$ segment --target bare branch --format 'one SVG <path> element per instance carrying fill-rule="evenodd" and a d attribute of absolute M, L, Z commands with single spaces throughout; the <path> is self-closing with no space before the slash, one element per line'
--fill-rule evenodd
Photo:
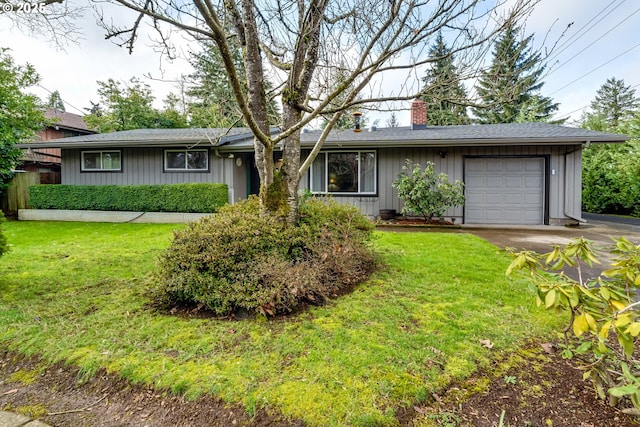
<path fill-rule="evenodd" d="M 48 38 L 53 45 L 62 50 L 70 43 L 77 43 L 81 37 L 77 24 L 87 8 L 82 6 L 71 5 L 63 0 L 44 0 L 32 3 L 28 2 L 11 0 L 0 0 L 1 9 L 0 20 L 5 19 L 9 20 L 12 26 L 18 30 L 31 36 Z"/>

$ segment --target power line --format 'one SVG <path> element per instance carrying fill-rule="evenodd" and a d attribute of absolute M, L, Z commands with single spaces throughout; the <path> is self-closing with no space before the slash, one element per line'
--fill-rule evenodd
<path fill-rule="evenodd" d="M 634 15 L 640 11 L 640 7 L 639 9 L 637 9 L 631 14 L 621 21 L 617 23 L 607 31 L 599 37 L 584 48 L 572 56 L 559 66 L 554 69 L 549 71 L 546 75 L 547 77 L 569 63 L 572 60 L 589 48 L 593 47 L 593 45 L 611 32 Z"/>
<path fill-rule="evenodd" d="M 556 90 L 548 95 L 550 96 L 562 90 L 587 76 L 603 67 L 608 64 L 624 55 L 634 49 L 640 46 L 640 42 L 620 54 L 614 57 L 588 72 L 570 82 Z"/>
<path fill-rule="evenodd" d="M 61 98 L 63 104 L 67 105 L 77 111 L 84 115 L 85 113 L 84 111 L 80 109 L 66 101 Z M 46 88 L 39 83 L 36 84 L 36 85 L 50 94 L 54 94 L 52 93 L 54 92 Z"/>
<path fill-rule="evenodd" d="M 599 12 L 586 23 L 575 33 L 559 46 L 558 47 L 560 50 L 553 54 L 551 56 L 548 60 L 552 60 L 552 59 L 557 57 L 568 48 L 584 36 L 599 23 L 619 7 L 623 4 L 625 0 L 624 0 L 606 14 L 581 34 L 580 33 L 600 15 L 613 5 L 617 0 L 613 0 Z M 575 38 L 572 42 L 571 40 Z"/>

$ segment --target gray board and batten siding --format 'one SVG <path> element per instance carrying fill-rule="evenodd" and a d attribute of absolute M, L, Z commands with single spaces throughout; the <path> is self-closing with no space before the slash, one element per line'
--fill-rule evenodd
<path fill-rule="evenodd" d="M 401 172 L 406 159 L 424 166 L 428 160 L 433 162 L 436 173 L 446 173 L 451 181 L 456 180 L 466 183 L 465 194 L 467 201 L 464 206 L 450 209 L 445 214 L 446 219 L 455 218 L 457 223 L 490 223 L 554 224 L 565 223 L 573 217 L 578 218 L 581 210 L 580 199 L 574 195 L 580 194 L 581 170 L 572 167 L 576 162 L 580 164 L 580 151 L 575 151 L 575 146 L 538 146 L 487 147 L 409 148 L 377 148 L 377 195 L 333 196 L 337 201 L 358 206 L 364 214 L 375 218 L 381 209 L 394 209 L 399 213 L 403 206 L 392 183 Z M 508 199 L 509 193 L 501 192 L 491 201 L 485 193 L 480 200 L 471 191 L 476 191 L 478 180 L 486 181 L 487 177 L 471 174 L 474 164 L 503 164 L 507 162 L 507 166 L 525 164 L 537 164 L 537 175 L 532 177 L 530 171 L 526 182 L 530 183 L 534 179 L 543 192 L 540 197 L 535 219 L 531 219 L 531 203 L 524 203 L 516 209 L 514 198 Z M 487 221 L 483 222 L 474 211 L 478 203 L 482 209 L 492 202 L 489 209 L 494 210 L 496 201 L 503 207 L 510 205 L 511 210 L 528 210 L 528 216 L 490 215 L 482 214 Z M 525 177 L 517 176 L 508 182 L 502 181 L 507 188 L 514 181 L 522 182 Z M 308 174 L 301 184 L 301 188 L 308 188 Z M 571 166 L 568 170 L 566 157 L 570 159 Z M 501 200 L 495 200 L 497 196 L 502 196 Z M 468 218 L 470 211 L 475 214 Z"/>
<path fill-rule="evenodd" d="M 248 128 L 216 129 L 190 129 L 141 129 L 60 139 L 46 142 L 50 145 L 62 148 L 62 170 L 61 183 L 71 185 L 144 185 L 211 182 L 216 183 L 226 183 L 229 188 L 229 202 L 232 203 L 246 197 L 246 169 L 243 161 L 247 156 L 242 154 L 240 162 L 228 152 L 223 152 L 218 148 L 231 142 L 236 142 L 246 139 L 251 142 L 253 137 Z M 165 150 L 186 149 L 207 150 L 208 166 L 207 171 L 185 171 L 165 170 Z M 99 150 L 119 151 L 121 160 L 120 171 L 83 171 L 81 165 L 82 151 Z M 39 144 L 24 144 L 21 148 L 36 148 Z M 240 190 L 236 194 L 234 185 Z"/>
<path fill-rule="evenodd" d="M 81 149 L 62 149 L 63 166 L 61 172 L 61 183 L 76 185 L 146 185 L 192 183 L 234 183 L 234 160 L 224 156 L 217 156 L 213 149 L 206 150 L 209 159 L 207 171 L 164 171 L 164 148 L 147 147 L 137 148 L 129 147 L 125 148 L 114 148 L 121 152 L 121 171 L 81 171 Z M 233 195 L 233 186 L 229 184 L 230 201 L 238 200 Z"/>
<path fill-rule="evenodd" d="M 580 220 L 581 206 L 581 150 L 591 143 L 620 143 L 630 139 L 626 136 L 542 123 L 518 124 L 450 126 L 415 129 L 411 127 L 368 130 L 358 133 L 348 130 L 330 132 L 322 152 L 360 152 L 375 153 L 375 190 L 364 194 L 333 194 L 334 200 L 357 206 L 368 216 L 377 217 L 381 209 L 402 210 L 402 203 L 392 185 L 407 160 L 424 165 L 428 161 L 433 161 L 437 172 L 446 173 L 450 180 L 460 180 L 467 185 L 467 201 L 464 206 L 450 209 L 444 218 L 455 218 L 457 223 L 510 223 L 555 224 L 574 223 Z M 256 190 L 252 173 L 253 157 L 253 136 L 245 129 L 153 129 L 80 136 L 30 144 L 20 144 L 19 148 L 62 147 L 62 183 L 82 185 L 127 185 L 196 182 L 223 182 L 229 186 L 230 203 L 243 199 Z M 164 151 L 178 148 L 207 150 L 209 162 L 208 171 L 168 171 L 164 169 Z M 80 162 L 82 150 L 121 150 L 121 170 L 112 172 L 82 171 Z M 301 134 L 302 152 L 309 152 L 321 131 L 306 131 Z M 310 187 L 310 172 L 302 178 L 301 189 Z"/>
<path fill-rule="evenodd" d="M 373 195 L 334 196 L 336 200 L 356 205 L 367 215 L 376 217 L 381 209 L 395 209 L 399 213 L 404 205 L 391 185 L 401 171 L 406 159 L 423 165 L 427 161 L 434 162 L 436 171 L 446 173 L 450 180 L 460 180 L 468 186 L 465 190 L 466 205 L 448 210 L 444 218 L 454 218 L 458 223 L 535 224 L 572 224 L 581 220 L 582 148 L 592 143 L 622 143 L 630 138 L 624 135 L 606 133 L 545 123 L 515 123 L 510 124 L 427 127 L 422 129 L 402 128 L 371 129 L 363 132 L 337 131 L 331 133 L 325 144 L 326 150 L 375 149 L 377 158 L 377 194 Z M 303 146 L 317 138 L 317 131 L 302 133 Z M 308 186 L 307 180 L 302 186 Z"/>

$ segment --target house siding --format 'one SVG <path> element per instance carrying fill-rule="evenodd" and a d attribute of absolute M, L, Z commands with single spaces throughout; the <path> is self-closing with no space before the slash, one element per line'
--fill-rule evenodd
<path fill-rule="evenodd" d="M 545 223 L 560 224 L 574 221 L 580 217 L 581 203 L 581 157 L 580 144 L 557 146 L 532 145 L 528 146 L 414 148 L 375 148 L 377 155 L 377 193 L 373 195 L 333 195 L 338 202 L 358 206 L 363 213 L 371 217 L 378 217 L 380 209 L 395 209 L 400 213 L 403 206 L 392 183 L 401 172 L 406 159 L 423 165 L 428 161 L 434 162 L 436 173 L 446 173 L 450 179 L 464 181 L 465 157 L 540 157 L 545 159 Z M 251 154 L 236 152 L 233 158 L 227 153 L 217 157 L 211 150 L 209 160 L 210 170 L 206 172 L 163 172 L 163 148 L 122 148 L 122 172 L 82 172 L 80 165 L 80 149 L 63 149 L 62 183 L 76 185 L 139 185 L 168 184 L 190 182 L 225 182 L 229 188 L 229 200 L 232 203 L 247 197 L 247 169 L 251 163 Z M 463 221 L 464 207 L 457 207 L 446 211 L 445 217 L 454 218 L 458 224 Z M 300 189 L 309 188 L 308 172 L 301 183 Z M 243 159 L 239 167 L 236 163 L 237 158 Z"/>
<path fill-rule="evenodd" d="M 398 198 L 397 190 L 391 184 L 401 172 L 406 159 L 423 165 L 428 161 L 433 162 L 436 173 L 446 173 L 450 180 L 464 181 L 464 158 L 469 157 L 540 157 L 545 159 L 547 172 L 546 177 L 545 212 L 548 216 L 547 220 L 551 224 L 565 223 L 572 220 L 567 214 L 579 219 L 581 190 L 580 145 L 558 146 L 535 145 L 535 146 L 475 147 L 415 148 L 377 148 L 378 173 L 377 196 L 332 196 L 339 202 L 358 206 L 365 215 L 377 217 L 380 209 L 395 209 L 400 213 L 404 203 Z M 452 217 L 460 224 L 463 219 L 464 207 L 457 207 L 448 210 L 444 216 L 448 218 Z M 301 188 L 308 188 L 308 174 L 301 183 Z M 439 153 L 446 153 L 443 158 Z"/>
<path fill-rule="evenodd" d="M 233 160 L 225 157 L 217 157 L 213 152 L 209 152 L 209 172 L 164 172 L 163 167 L 163 158 L 164 148 L 120 148 L 114 147 L 109 150 L 121 150 L 122 170 L 117 172 L 81 172 L 81 149 L 63 149 L 63 163 L 61 180 L 62 184 L 77 185 L 148 185 L 209 182 L 216 183 L 227 183 L 229 187 L 229 201 L 233 202 L 237 200 L 234 194 L 233 182 L 234 166 Z"/>

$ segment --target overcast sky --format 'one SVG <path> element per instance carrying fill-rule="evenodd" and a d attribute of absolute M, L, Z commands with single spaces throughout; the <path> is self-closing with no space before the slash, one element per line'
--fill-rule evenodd
<path fill-rule="evenodd" d="M 617 77 L 640 92 L 640 3 L 636 0 L 542 0 L 526 23 L 526 32 L 535 34 L 535 46 L 550 49 L 559 40 L 548 64 L 549 70 L 541 93 L 560 103 L 559 117 L 571 116 L 572 120 L 578 119 L 595 95 L 596 91 L 608 78 Z M 166 61 L 152 48 L 149 38 L 141 37 L 132 55 L 104 38 L 104 31 L 97 26 L 90 11 L 80 23 L 83 35 L 78 44 L 69 44 L 63 52 L 51 45 L 46 39 L 26 36 L 12 26 L 6 15 L 0 15 L 0 47 L 9 47 L 14 60 L 20 64 L 31 63 L 41 75 L 41 86 L 31 91 L 46 100 L 50 91 L 58 90 L 66 104 L 66 111 L 81 114 L 91 101 L 98 101 L 96 81 L 104 81 L 108 79 L 127 80 L 134 76 L 142 78 L 152 86 L 154 94 L 160 102 L 170 91 L 176 92 L 175 80 L 191 71 L 186 60 Z M 401 125 L 408 125 L 408 112 L 398 114 Z M 387 115 L 375 116 L 383 127 Z M 572 23 L 569 29 L 561 39 L 562 31 Z M 143 78 L 151 75 L 155 80 Z M 189 49 L 183 42 L 183 49 Z"/>

